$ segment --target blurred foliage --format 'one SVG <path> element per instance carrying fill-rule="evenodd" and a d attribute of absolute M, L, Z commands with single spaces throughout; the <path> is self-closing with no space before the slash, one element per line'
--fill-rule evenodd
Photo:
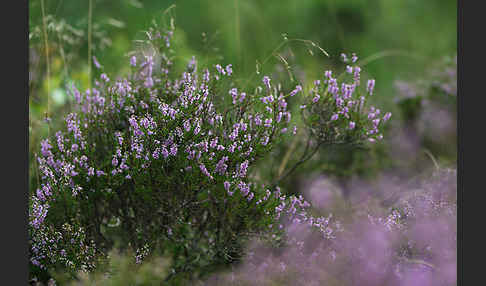
<path fill-rule="evenodd" d="M 168 275 L 171 263 L 169 259 L 162 256 L 158 257 L 153 257 L 142 264 L 136 264 L 132 254 L 121 254 L 112 250 L 106 263 L 96 271 L 91 273 L 83 272 L 79 272 L 74 280 L 62 273 L 58 273 L 54 275 L 57 282 L 61 285 L 79 286 L 88 285 L 108 285 L 112 286 L 123 285 L 161 285 L 161 281 L 164 281 Z"/>

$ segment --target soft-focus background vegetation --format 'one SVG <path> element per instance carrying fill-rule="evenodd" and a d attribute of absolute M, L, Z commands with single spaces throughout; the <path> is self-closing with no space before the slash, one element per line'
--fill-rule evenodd
<path fill-rule="evenodd" d="M 418 110 L 413 100 L 398 102 L 408 88 L 419 88 L 427 94 L 433 88 L 434 72 L 450 68 L 457 50 L 456 1 L 448 0 L 254 0 L 186 0 L 182 1 L 148 0 L 92 1 L 32 0 L 29 4 L 29 128 L 31 168 L 31 185 L 35 185 L 35 166 L 34 153 L 40 149 L 40 139 L 58 127 L 69 110 L 72 99 L 64 87 L 74 84 L 83 91 L 90 85 L 89 48 L 111 78 L 129 73 L 128 54 L 138 46 L 135 40 L 143 37 L 143 32 L 154 21 L 159 24 L 164 11 L 175 4 L 176 34 L 177 56 L 189 60 L 193 55 L 202 60 L 210 58 L 225 64 L 232 63 L 237 79 L 259 81 L 261 77 L 251 77 L 257 69 L 261 74 L 286 75 L 284 66 L 273 54 L 278 53 L 288 61 L 298 79 L 302 81 L 322 77 L 324 71 L 330 69 L 344 70 L 339 58 L 340 53 L 357 53 L 368 77 L 377 79 L 373 104 L 393 113 L 391 129 L 385 135 L 386 143 L 371 150 L 348 152 L 344 150 L 323 150 L 310 162 L 281 184 L 288 190 L 305 193 L 307 174 L 311 170 L 320 175 L 335 175 L 343 182 L 348 182 L 347 177 L 358 175 L 376 175 L 383 171 L 412 175 L 435 162 L 441 166 L 454 167 L 456 158 L 455 135 L 425 139 L 428 129 L 419 122 L 441 120 L 437 117 L 420 116 L 409 110 Z M 282 145 L 273 158 L 263 163 L 272 168 L 262 168 L 261 175 L 274 177 L 287 153 L 302 149 L 298 140 L 292 145 Z M 421 149 L 397 147 L 410 132 L 423 137 Z M 328 53 L 327 57 L 309 44 L 293 42 L 276 50 L 285 38 L 312 40 Z M 445 106 L 454 114 L 456 105 L 445 102 Z M 100 72 L 91 67 L 91 79 Z M 49 128 L 45 121 L 46 114 L 52 119 Z M 349 184 L 342 184 L 340 188 L 353 189 Z M 287 166 L 297 159 L 290 156 Z M 91 25 L 91 42 L 89 38 L 88 25 Z M 89 11 L 90 2 L 92 6 L 91 18 Z"/>

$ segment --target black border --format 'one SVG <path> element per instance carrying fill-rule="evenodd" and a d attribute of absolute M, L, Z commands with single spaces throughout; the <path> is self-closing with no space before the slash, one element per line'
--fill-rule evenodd
<path fill-rule="evenodd" d="M 28 113 L 28 0 L 24 1 L 10 1 L 2 6 L 0 18 L 0 27 L 2 27 L 2 50 L 1 54 L 2 60 L 2 102 L 1 114 L 2 130 L 1 134 L 2 150 L 1 164 L 2 168 L 1 195 L 1 202 L 0 215 L 3 221 L 1 229 L 2 247 L 1 251 L 2 263 L 2 276 L 0 284 L 5 285 L 26 285 L 28 278 L 28 237 L 27 233 L 28 217 Z"/>
<path fill-rule="evenodd" d="M 483 117 L 486 113 L 484 109 L 486 76 L 484 55 L 486 47 L 483 43 L 484 33 L 484 8 L 479 6 L 485 1 L 473 1 L 459 0 L 458 11 L 458 262 L 458 285 L 482 285 L 484 278 L 484 250 L 485 240 L 482 232 L 484 228 L 485 195 L 484 184 L 485 157 L 484 153 L 486 142 L 482 135 L 486 129 Z M 466 157 L 468 164 L 466 168 L 465 164 Z M 465 139 L 468 133 L 470 138 Z M 466 45 L 466 37 L 469 40 Z M 463 4 L 467 1 L 467 6 Z"/>

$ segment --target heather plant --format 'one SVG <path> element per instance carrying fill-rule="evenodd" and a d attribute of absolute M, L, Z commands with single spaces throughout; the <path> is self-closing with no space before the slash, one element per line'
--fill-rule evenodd
<path fill-rule="evenodd" d="M 300 225 L 289 225 L 285 228 L 289 236 L 286 245 L 278 249 L 273 248 L 261 241 L 256 241 L 250 245 L 244 260 L 239 266 L 225 273 L 217 274 L 205 281 L 205 285 L 456 285 L 457 220 L 456 171 L 452 169 L 439 169 L 429 174 L 428 178 L 422 180 L 413 188 L 408 184 L 399 185 L 401 197 L 390 206 L 377 205 L 371 200 L 346 206 L 346 213 L 337 217 L 342 223 L 342 229 L 333 241 L 325 241 Z"/>
<path fill-rule="evenodd" d="M 345 184 L 349 181 L 351 176 L 361 171 L 371 173 L 376 170 L 377 166 L 370 166 L 375 160 L 376 153 L 381 150 L 373 143 L 382 142 L 387 120 L 391 118 L 391 112 L 385 112 L 369 104 L 375 92 L 375 79 L 362 77 L 362 69 L 356 54 L 347 55 L 343 53 L 340 57 L 345 67 L 343 72 L 334 74 L 332 70 L 325 71 L 323 78 L 313 81 L 304 94 L 303 101 L 299 104 L 300 116 L 304 129 L 301 133 L 301 137 L 295 138 L 293 144 L 286 145 L 285 157 L 280 166 L 276 182 L 283 183 L 290 183 L 289 188 L 296 188 L 299 180 L 306 177 L 309 172 L 320 172 L 337 177 Z M 290 182 L 284 180 L 299 166 L 306 162 L 308 163 L 297 175 L 292 177 Z M 287 165 L 294 166 L 286 172 L 282 171 L 288 161 L 292 162 Z M 300 156 L 290 155 L 294 151 L 301 154 Z"/>
<path fill-rule="evenodd" d="M 275 144 L 295 134 L 297 130 L 288 107 L 288 98 L 302 96 L 302 83 L 287 91 L 267 76 L 262 77 L 261 84 L 253 89 L 237 86 L 231 64 L 204 67 L 193 57 L 180 74 L 174 67 L 177 55 L 171 45 L 174 28 L 173 21 L 166 30 L 149 29 L 145 48 L 130 56 L 132 73 L 125 78 L 111 79 L 95 57 L 93 64 L 101 74 L 92 87 L 81 93 L 73 84 L 69 91 L 75 102 L 73 112 L 65 117 L 65 127 L 41 142 L 40 154 L 36 155 L 38 187 L 31 197 L 29 207 L 29 226 L 31 275 L 46 280 L 50 271 L 62 269 L 75 276 L 78 271 L 91 271 L 106 261 L 108 251 L 116 247 L 124 251 L 133 251 L 136 264 L 149 257 L 167 253 L 173 264 L 165 280 L 175 282 L 193 278 L 239 259 L 243 254 L 244 243 L 252 236 L 259 236 L 275 244 L 285 238 L 284 225 L 297 225 L 309 227 L 324 240 L 332 240 L 340 229 L 338 222 L 332 223 L 329 217 L 312 216 L 307 210 L 311 206 L 302 196 L 286 195 L 278 186 L 278 180 L 266 183 L 250 176 L 255 162 L 266 157 Z M 315 140 L 317 148 L 321 144 L 373 142 L 382 138 L 381 127 L 390 115 L 381 115 L 378 109 L 365 107 L 366 96 L 353 96 L 359 85 L 359 67 L 353 66 L 353 81 L 340 86 L 329 70 L 320 84 L 317 80 L 311 93 L 314 97 L 306 114 L 312 137 L 308 142 Z M 373 80 L 367 85 L 368 95 L 373 91 Z M 297 163 L 283 175 L 288 175 L 301 163 Z M 313 154 L 306 151 L 304 161 Z"/>

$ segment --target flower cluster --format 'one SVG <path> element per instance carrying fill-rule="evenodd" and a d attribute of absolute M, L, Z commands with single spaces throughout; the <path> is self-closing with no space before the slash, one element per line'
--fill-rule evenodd
<path fill-rule="evenodd" d="M 360 87 L 361 77 L 361 69 L 357 64 L 357 58 L 354 53 L 350 60 L 345 54 L 342 54 L 343 60 L 352 65 L 347 65 L 344 74 L 334 77 L 332 71 L 329 70 L 324 73 L 323 79 L 316 80 L 308 93 L 308 102 L 301 107 L 305 121 L 311 133 L 321 142 L 328 144 L 348 142 L 353 142 L 357 143 L 366 141 L 375 142 L 383 138 L 382 131 L 383 124 L 391 118 L 391 112 L 383 112 L 379 109 L 372 106 L 368 107 L 366 104 L 369 97 L 374 94 L 375 80 L 373 79 L 367 80 L 366 91 L 361 91 Z M 349 81 L 338 81 L 343 77 L 350 77 Z"/>

